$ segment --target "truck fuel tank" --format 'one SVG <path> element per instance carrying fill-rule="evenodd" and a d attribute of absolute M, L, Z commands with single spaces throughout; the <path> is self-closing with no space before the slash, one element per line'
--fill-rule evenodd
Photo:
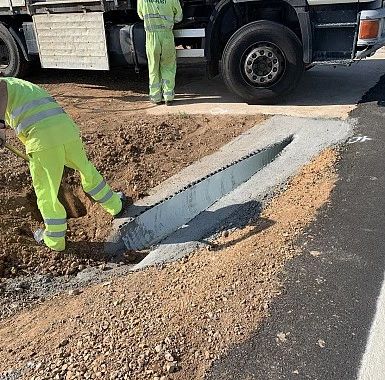
<path fill-rule="evenodd" d="M 106 26 L 107 47 L 111 66 L 130 66 L 134 65 L 136 67 L 147 65 L 147 60 L 145 46 L 145 35 L 144 26 L 142 22 L 123 25 L 116 25 Z"/>

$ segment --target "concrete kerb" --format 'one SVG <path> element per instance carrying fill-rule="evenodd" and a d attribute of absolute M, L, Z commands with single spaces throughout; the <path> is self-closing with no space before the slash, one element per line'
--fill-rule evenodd
<path fill-rule="evenodd" d="M 294 139 L 275 160 L 259 171 L 247 181 L 221 199 L 181 228 L 156 245 L 144 259 L 131 269 L 138 270 L 151 265 L 160 264 L 177 260 L 199 248 L 207 244 L 217 232 L 231 226 L 236 227 L 242 225 L 249 216 L 256 213 L 256 208 L 262 207 L 264 199 L 268 198 L 276 187 L 286 182 L 302 167 L 328 147 L 337 145 L 351 136 L 353 128 L 352 121 L 335 119 L 331 120 L 282 116 L 275 116 L 257 125 L 236 138 L 216 152 L 191 165 L 153 189 L 147 197 L 139 201 L 130 207 L 124 218 L 114 221 L 113 230 L 105 246 L 105 251 L 119 255 L 126 250 L 123 241 L 119 235 L 119 226 L 128 221 L 144 209 L 170 196 L 188 184 L 254 151 L 275 143 L 294 134 Z"/>

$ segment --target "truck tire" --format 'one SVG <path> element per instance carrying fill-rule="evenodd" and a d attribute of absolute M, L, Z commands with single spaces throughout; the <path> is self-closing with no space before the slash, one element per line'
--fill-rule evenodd
<path fill-rule="evenodd" d="M 249 103 L 256 104 L 274 104 L 296 88 L 302 77 L 304 69 L 302 46 L 297 36 L 288 28 L 280 24 L 269 21 L 257 21 L 248 24 L 236 31 L 230 38 L 225 47 L 222 58 L 222 73 L 224 81 L 228 89 Z"/>
<path fill-rule="evenodd" d="M 17 77 L 24 77 L 28 73 L 30 65 L 26 60 L 22 52 L 17 43 L 9 31 L 4 25 L 0 23 L 0 72 L 6 76 Z"/>

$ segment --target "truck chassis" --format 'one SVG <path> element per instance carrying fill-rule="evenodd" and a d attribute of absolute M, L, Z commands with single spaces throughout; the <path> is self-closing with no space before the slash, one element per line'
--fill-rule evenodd
<path fill-rule="evenodd" d="M 296 88 L 302 77 L 304 70 L 318 64 L 349 65 L 355 61 L 369 56 L 385 44 L 385 11 L 382 1 L 330 0 L 183 0 L 184 20 L 175 26 L 174 33 L 178 57 L 205 57 L 207 64 L 207 73 L 210 78 L 221 73 L 228 88 L 242 99 L 250 103 L 277 103 Z M 108 70 L 113 67 L 131 66 L 138 70 L 147 64 L 145 49 L 145 35 L 143 24 L 136 14 L 136 0 L 0 0 L 0 71 L 9 76 L 26 77 L 33 67 L 71 69 Z"/>

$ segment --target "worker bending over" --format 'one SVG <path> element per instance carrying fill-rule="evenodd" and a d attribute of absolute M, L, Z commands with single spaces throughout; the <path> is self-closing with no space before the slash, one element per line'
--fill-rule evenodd
<path fill-rule="evenodd" d="M 156 104 L 160 104 L 162 100 L 162 95 L 167 105 L 171 105 L 174 99 L 174 95 L 176 68 L 176 52 L 173 31 L 174 24 L 182 21 L 183 14 L 179 0 L 138 0 L 137 11 L 138 15 L 144 22 L 144 26 L 146 33 L 146 53 L 148 62 L 149 80 L 149 89 L 150 101 Z"/>
<path fill-rule="evenodd" d="M 58 193 L 65 165 L 80 172 L 83 189 L 109 213 L 116 218 L 123 212 L 123 206 L 124 194 L 113 192 L 93 165 L 86 156 L 80 136 L 78 127 L 55 100 L 43 89 L 29 82 L 20 79 L 0 76 L 0 148 L 4 147 L 6 140 L 5 125 L 10 126 L 25 146 L 26 152 L 29 158 L 29 165 L 33 186 L 36 194 L 38 207 L 44 220 L 45 230 L 40 229 L 34 232 L 35 240 L 40 243 L 44 242 L 51 250 L 60 251 L 65 250 L 65 239 L 67 227 L 66 209 L 58 200 Z"/>

